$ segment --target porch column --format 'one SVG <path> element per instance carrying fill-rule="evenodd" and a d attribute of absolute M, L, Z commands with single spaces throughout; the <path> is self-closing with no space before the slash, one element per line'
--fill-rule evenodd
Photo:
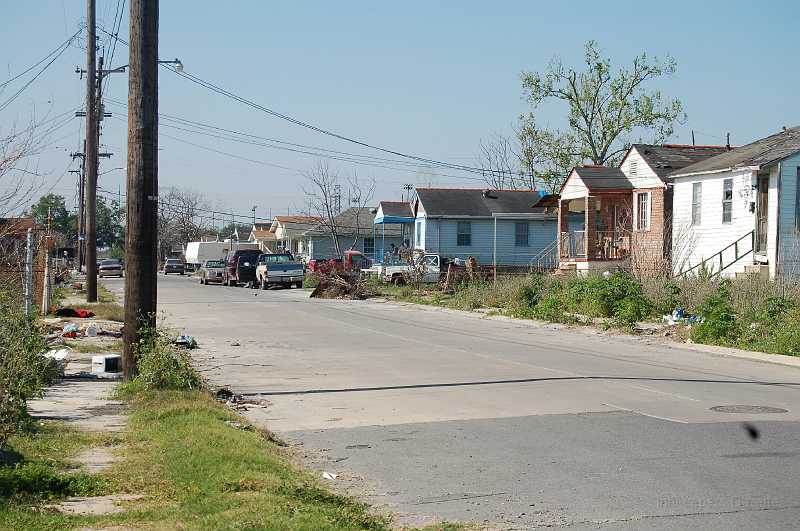
<path fill-rule="evenodd" d="M 568 249 L 562 249 L 564 241 L 562 234 L 568 232 L 569 228 L 568 210 L 569 206 L 569 200 L 559 200 L 558 213 L 558 229 L 556 237 L 557 237 L 558 257 L 564 257 L 568 256 Z"/>
<path fill-rule="evenodd" d="M 585 200 L 585 234 L 584 238 L 585 244 L 585 255 L 587 260 L 595 258 L 596 240 L 597 235 L 596 232 L 596 199 L 593 197 L 587 196 Z"/>

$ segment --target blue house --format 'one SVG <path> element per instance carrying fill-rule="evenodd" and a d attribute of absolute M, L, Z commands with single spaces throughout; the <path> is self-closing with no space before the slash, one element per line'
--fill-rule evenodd
<path fill-rule="evenodd" d="M 539 191 L 427 188 L 417 188 L 413 207 L 414 219 L 414 248 L 425 252 L 439 254 L 444 257 L 466 259 L 473 256 L 481 265 L 527 266 L 555 245 L 557 233 L 557 201 L 554 196 L 542 195 Z"/>

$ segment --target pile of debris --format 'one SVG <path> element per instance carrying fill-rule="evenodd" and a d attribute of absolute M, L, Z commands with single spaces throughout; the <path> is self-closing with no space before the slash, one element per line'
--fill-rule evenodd
<path fill-rule="evenodd" d="M 315 289 L 311 293 L 310 297 L 314 298 L 333 299 L 363 300 L 369 296 L 364 278 L 356 273 L 333 273 L 319 275 L 319 283 Z"/>

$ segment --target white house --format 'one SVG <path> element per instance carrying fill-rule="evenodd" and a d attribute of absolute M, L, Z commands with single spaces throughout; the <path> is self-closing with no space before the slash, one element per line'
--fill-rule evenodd
<path fill-rule="evenodd" d="M 702 269 L 727 276 L 733 276 L 738 273 L 760 273 L 774 278 L 779 275 L 800 276 L 800 189 L 797 182 L 800 177 L 800 127 L 794 127 L 673 172 L 670 176 L 673 183 L 673 268 L 677 275 Z"/>
<path fill-rule="evenodd" d="M 288 251 L 294 254 L 304 254 L 306 250 L 303 245 L 303 234 L 310 229 L 315 227 L 321 222 L 320 218 L 310 216 L 288 215 L 286 216 L 275 216 L 270 226 L 270 232 L 275 234 L 278 249 Z"/>

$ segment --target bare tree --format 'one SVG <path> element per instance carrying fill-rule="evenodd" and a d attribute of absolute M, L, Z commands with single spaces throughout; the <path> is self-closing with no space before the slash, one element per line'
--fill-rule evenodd
<path fill-rule="evenodd" d="M 480 145 L 481 155 L 479 164 L 483 171 L 482 174 L 487 185 L 494 189 L 502 190 L 519 188 L 517 181 L 517 177 L 520 172 L 519 160 L 509 138 L 498 134 L 488 141 L 481 141 Z"/>
<path fill-rule="evenodd" d="M 340 175 L 330 168 L 326 162 L 319 162 L 314 168 L 305 174 L 308 183 L 307 187 L 303 189 L 306 196 L 308 215 L 319 219 L 319 228 L 330 236 L 337 257 L 341 257 L 343 253 L 343 237 L 348 234 L 354 234 L 354 241 L 347 249 L 354 248 L 361 233 L 361 225 L 364 219 L 364 211 L 374 195 L 375 181 L 371 180 L 364 185 L 355 174 L 346 180 L 346 188 L 343 192 Z M 342 213 L 342 201 L 343 193 L 347 196 L 351 206 L 356 207 L 354 211 L 354 220 L 348 222 L 347 226 L 341 226 L 338 216 Z"/>
<path fill-rule="evenodd" d="M 375 184 L 375 180 L 371 179 L 363 185 L 356 174 L 347 179 L 348 187 L 348 195 L 350 202 L 350 207 L 354 208 L 353 223 L 354 227 L 348 227 L 348 230 L 352 228 L 353 240 L 348 249 L 354 249 L 358 242 L 358 238 L 362 236 L 362 223 L 364 229 L 367 229 L 371 223 L 372 217 L 365 215 L 374 196 Z"/>
<path fill-rule="evenodd" d="M 41 180 L 30 178 L 42 176 L 31 167 L 32 156 L 36 155 L 46 136 L 35 137 L 36 124 L 31 124 L 31 126 L 21 131 L 12 130 L 0 137 L 0 217 L 6 217 L 12 213 L 18 211 L 29 203 L 41 185 Z"/>
<path fill-rule="evenodd" d="M 208 202 L 202 194 L 193 190 L 171 187 L 159 193 L 159 252 L 162 257 L 166 256 L 175 245 L 184 248 L 188 242 L 199 240 L 206 231 L 203 215 L 203 211 L 208 209 Z"/>

